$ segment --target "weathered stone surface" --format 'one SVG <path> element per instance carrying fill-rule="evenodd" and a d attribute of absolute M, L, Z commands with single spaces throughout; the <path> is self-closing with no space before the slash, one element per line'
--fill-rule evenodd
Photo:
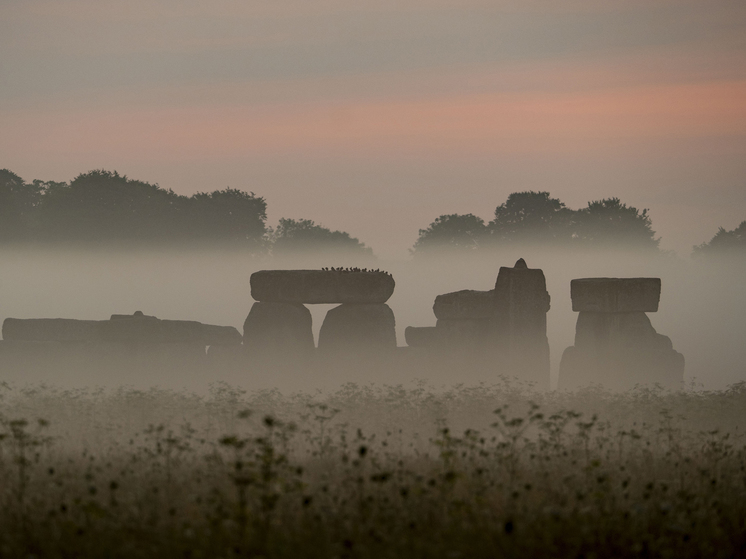
<path fill-rule="evenodd" d="M 451 320 L 466 319 L 488 319 L 494 314 L 494 290 L 487 291 L 463 290 L 436 296 L 433 307 L 433 311 L 437 319 Z"/>
<path fill-rule="evenodd" d="M 405 340 L 408 346 L 413 347 L 431 347 L 439 345 L 439 332 L 436 327 L 414 327 L 410 326 L 405 329 Z"/>
<path fill-rule="evenodd" d="M 521 321 L 519 317 L 523 315 L 545 315 L 550 309 L 550 297 L 546 289 L 546 281 L 542 270 L 519 267 L 517 262 L 517 266 L 513 268 L 505 267 L 500 268 L 496 282 L 494 293 L 495 314 L 505 319 L 509 323 L 513 323 L 517 326 Z"/>
<path fill-rule="evenodd" d="M 318 349 L 327 352 L 352 352 L 372 350 L 376 351 L 396 349 L 395 317 L 393 312 L 387 304 L 343 304 L 328 311 L 320 330 Z"/>
<path fill-rule="evenodd" d="M 311 352 L 315 349 L 312 329 L 312 319 L 310 311 L 302 304 L 267 302 L 255 302 L 244 324 L 244 345 L 248 351 L 271 353 L 286 352 L 292 355 Z"/>
<path fill-rule="evenodd" d="M 565 349 L 560 366 L 559 388 L 570 389 L 586 385 L 598 384 L 610 389 L 627 390 L 637 385 L 658 384 L 667 388 L 679 388 L 683 387 L 684 357 L 673 349 L 671 341 L 668 337 L 657 333 L 644 312 L 624 312 L 616 313 L 594 312 L 579 312 L 576 328 L 575 345 Z"/>
<path fill-rule="evenodd" d="M 393 295 L 395 284 L 392 276 L 384 272 L 355 272 L 315 270 L 265 270 L 253 273 L 250 279 L 252 297 L 257 301 L 309 304 L 338 304 L 342 303 L 371 304 L 383 304 Z"/>
<path fill-rule="evenodd" d="M 96 339 L 100 326 L 104 321 L 79 320 L 58 318 L 54 319 L 22 319 L 8 318 L 3 322 L 2 331 L 3 339 L 7 341 L 65 342 L 81 342 Z"/>
<path fill-rule="evenodd" d="M 615 313 L 624 312 L 657 312 L 659 304 L 661 289 L 661 280 L 657 278 L 584 278 L 571 280 L 571 294 L 573 311 L 580 312 Z"/>
<path fill-rule="evenodd" d="M 445 319 L 438 319 L 436 325 L 438 331 L 440 343 L 446 346 L 463 348 L 477 346 L 487 344 L 491 337 L 492 322 L 488 319 L 457 319 L 453 320 Z"/>
<path fill-rule="evenodd" d="M 501 267 L 495 284 L 495 300 L 492 335 L 494 340 L 499 369 L 506 375 L 533 382 L 541 389 L 549 388 L 549 346 L 547 337 L 546 314 L 550 308 L 550 297 L 546 289 L 545 277 L 541 269 L 529 269 L 523 259 L 519 259 L 513 268 Z"/>
<path fill-rule="evenodd" d="M 153 344 L 162 343 L 168 338 L 173 342 L 173 337 L 162 331 L 162 321 L 153 316 L 142 315 L 141 313 L 132 316 L 124 315 L 113 315 L 110 320 L 102 323 L 99 334 L 99 339 L 109 342 L 132 343 L 142 343 Z"/>
<path fill-rule="evenodd" d="M 241 345 L 243 338 L 238 329 L 232 326 L 226 326 L 203 324 L 202 329 L 203 340 L 205 345 L 214 346 L 222 346 L 229 345 L 234 346 Z"/>
<path fill-rule="evenodd" d="M 228 326 L 207 325 L 196 321 L 172 320 L 162 320 L 155 317 L 146 315 L 139 311 L 132 315 L 124 315 L 118 314 L 112 315 L 110 321 L 102 321 L 99 325 L 99 330 L 97 339 L 101 341 L 127 343 L 167 343 L 190 344 L 199 346 L 216 345 L 237 345 L 241 343 L 242 337 L 236 328 Z"/>
<path fill-rule="evenodd" d="M 619 351 L 605 355 L 581 350 L 574 346 L 568 347 L 563 354 L 560 364 L 558 388 L 563 389 L 575 389 L 586 386 L 597 385 L 613 390 L 629 390 L 636 386 L 659 385 L 668 389 L 683 389 L 685 362 L 683 355 L 667 347 L 671 342 L 667 337 L 656 333 L 659 338 L 659 350 L 654 350 L 649 348 L 636 351 Z"/>
<path fill-rule="evenodd" d="M 656 332 L 647 315 L 643 312 L 610 313 L 588 312 L 580 312 L 576 324 L 575 346 L 581 350 L 586 351 L 606 353 L 618 349 L 642 350 L 650 348 L 655 349 L 659 343 Z"/>

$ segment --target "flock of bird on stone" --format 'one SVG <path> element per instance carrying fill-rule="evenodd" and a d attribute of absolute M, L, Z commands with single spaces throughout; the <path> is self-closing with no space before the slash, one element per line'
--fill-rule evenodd
<path fill-rule="evenodd" d="M 321 270 L 324 271 L 340 272 L 345 273 L 359 272 L 374 273 L 383 273 L 390 276 L 390 273 L 379 269 L 372 269 L 352 267 L 353 268 L 345 267 L 322 267 Z"/>

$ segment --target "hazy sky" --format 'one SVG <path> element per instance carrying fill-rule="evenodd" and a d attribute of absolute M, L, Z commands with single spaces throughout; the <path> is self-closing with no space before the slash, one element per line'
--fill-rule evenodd
<path fill-rule="evenodd" d="M 280 217 L 310 218 L 328 227 L 348 231 L 385 257 L 405 257 L 421 228 L 443 213 L 474 213 L 488 220 L 511 191 L 547 190 L 575 209 L 589 200 L 612 196 L 649 211 L 663 246 L 687 255 L 692 245 L 708 240 L 721 225 L 731 230 L 746 218 L 746 2 L 714 0 L 211 0 L 0 0 L 0 164 L 28 179 L 67 180 L 93 168 L 106 168 L 186 194 L 229 186 L 256 192 L 268 200 L 270 224 Z"/>

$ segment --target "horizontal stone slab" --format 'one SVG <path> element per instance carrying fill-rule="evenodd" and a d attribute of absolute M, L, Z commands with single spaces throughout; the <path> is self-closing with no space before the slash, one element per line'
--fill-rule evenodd
<path fill-rule="evenodd" d="M 208 325 L 196 321 L 174 320 L 162 320 L 155 317 L 141 314 L 133 315 L 112 315 L 111 320 L 102 322 L 99 329 L 99 339 L 106 341 L 119 342 L 146 343 L 181 343 L 199 345 L 239 345 L 242 341 L 242 336 L 236 328 L 229 326 Z"/>
<path fill-rule="evenodd" d="M 3 322 L 2 331 L 3 340 L 10 341 L 59 342 L 82 342 L 96 339 L 100 326 L 105 321 L 83 320 L 56 318 L 24 319 L 8 318 Z"/>
<path fill-rule="evenodd" d="M 109 321 L 99 321 L 64 319 L 21 319 L 9 318 L 4 321 L 2 331 L 4 340 L 11 341 L 44 342 L 105 342 L 180 343 L 199 345 L 240 345 L 243 338 L 236 328 L 228 326 L 207 325 L 194 321 L 160 320 L 154 316 L 138 315 L 113 315 Z"/>
<path fill-rule="evenodd" d="M 657 312 L 659 304 L 661 289 L 661 278 L 583 278 L 571 280 L 572 310 L 576 312 L 596 312 L 607 313 L 630 312 Z"/>
<path fill-rule="evenodd" d="M 316 270 L 265 270 L 253 273 L 250 278 L 251 294 L 256 301 L 310 304 L 343 304 L 347 303 L 366 304 L 383 304 L 393 295 L 395 284 L 394 279 L 390 274 L 383 272 Z"/>
<path fill-rule="evenodd" d="M 487 291 L 463 290 L 436 296 L 433 307 L 433 311 L 437 319 L 449 320 L 456 319 L 487 319 L 493 316 L 495 311 L 494 290 Z"/>

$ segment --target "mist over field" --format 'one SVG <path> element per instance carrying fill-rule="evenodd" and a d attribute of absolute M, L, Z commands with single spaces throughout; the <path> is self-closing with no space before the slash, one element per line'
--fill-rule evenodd
<path fill-rule="evenodd" d="M 343 0 L 127 0 L 0 0 L 0 434 L 0 558 L 309 559 L 595 559 L 729 559 L 746 556 L 746 4 L 743 0 Z"/>
<path fill-rule="evenodd" d="M 434 254 L 405 261 L 375 261 L 369 266 L 391 271 L 397 285 L 389 303 L 395 314 L 398 346 L 405 346 L 404 329 L 408 326 L 431 326 L 436 323 L 432 308 L 436 295 L 464 289 L 492 290 L 500 266 L 512 266 L 518 258 L 524 258 L 530 267 L 543 268 L 552 305 L 547 317 L 547 332 L 550 344 L 552 385 L 556 386 L 560 358 L 565 348 L 573 344 L 577 314 L 571 311 L 569 280 L 586 277 L 661 277 L 662 291 L 659 312 L 647 315 L 658 332 L 670 337 L 676 350 L 684 354 L 686 361 L 685 381 L 713 390 L 746 379 L 746 347 L 741 341 L 746 338 L 746 293 L 743 288 L 744 262 L 724 259 L 686 260 L 671 256 L 620 251 L 556 251 L 528 247 L 470 255 Z M 352 266 L 373 261 L 325 253 L 282 258 L 248 255 L 240 251 L 222 250 L 124 249 L 2 248 L 0 278 L 4 293 L 0 318 L 65 318 L 105 320 L 112 314 L 130 314 L 138 310 L 163 319 L 194 320 L 210 324 L 235 326 L 240 331 L 252 304 L 248 277 L 260 269 L 316 269 L 327 266 Z M 297 386 L 291 376 L 269 379 L 248 359 L 244 371 L 212 372 L 199 378 L 182 379 L 176 370 L 154 376 L 118 378 L 103 371 L 82 371 L 45 379 L 13 378 L 13 371 L 6 371 L 4 379 L 28 382 L 38 380 L 67 386 L 132 384 L 138 386 L 187 387 L 205 390 L 211 381 L 226 380 L 249 389 L 277 386 L 284 390 L 313 389 L 315 381 L 309 371 L 297 370 Z M 429 380 L 439 385 L 496 381 L 488 375 L 472 373 L 467 367 L 456 370 L 447 378 L 421 370 L 403 371 L 395 375 L 382 370 L 379 377 L 361 378 L 359 372 L 350 371 L 349 380 L 359 382 Z M 325 313 L 334 305 L 308 305 L 313 317 L 313 328 L 316 341 Z M 328 385 L 327 379 L 319 379 L 318 388 Z"/>

